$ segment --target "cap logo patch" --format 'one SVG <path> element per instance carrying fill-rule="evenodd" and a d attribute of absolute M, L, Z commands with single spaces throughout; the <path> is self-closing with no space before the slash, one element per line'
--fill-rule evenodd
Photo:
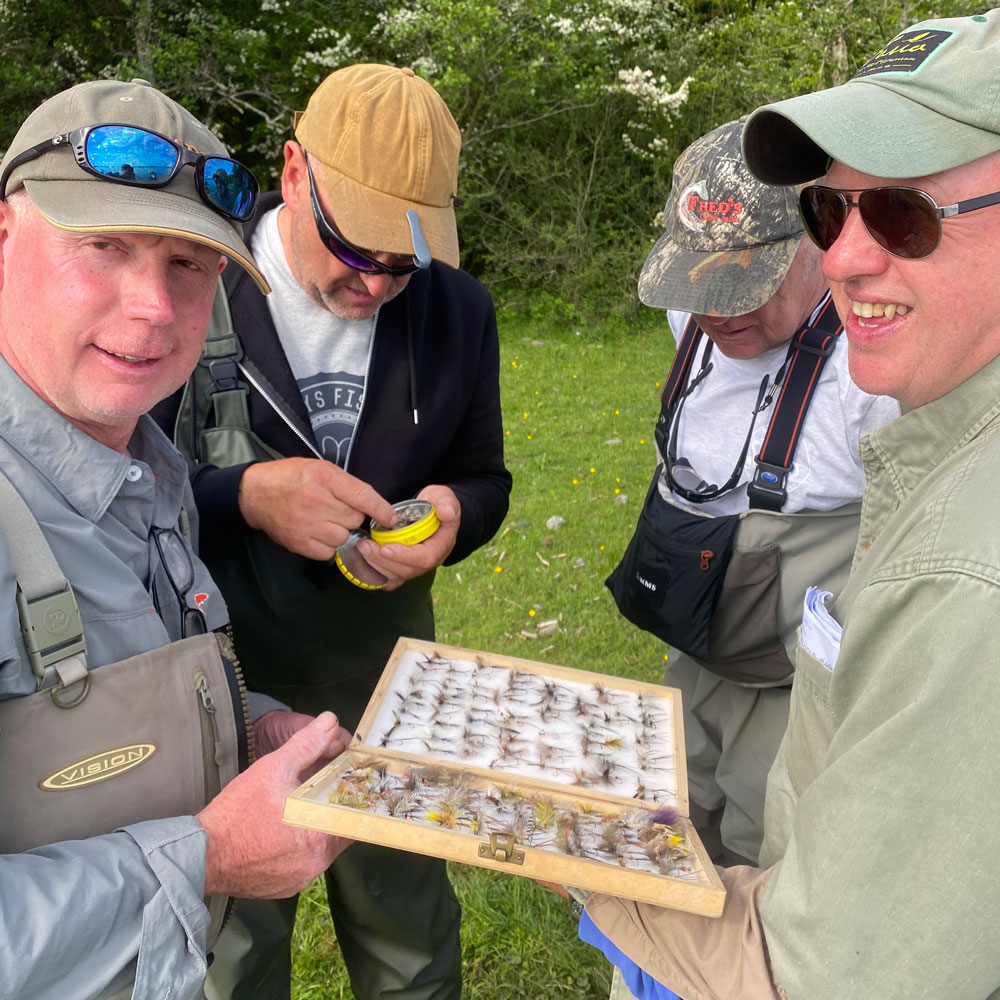
<path fill-rule="evenodd" d="M 854 79 L 887 72 L 915 72 L 934 51 L 945 41 L 952 36 L 953 32 L 941 30 L 909 30 L 898 35 L 870 58 L 855 75 Z"/>
<path fill-rule="evenodd" d="M 681 194 L 678 205 L 678 215 L 681 222 L 686 228 L 696 232 L 703 232 L 708 222 L 739 223 L 742 215 L 743 204 L 730 197 L 725 200 L 711 200 L 703 198 L 700 192 L 703 182 L 699 181 L 688 186 Z"/>

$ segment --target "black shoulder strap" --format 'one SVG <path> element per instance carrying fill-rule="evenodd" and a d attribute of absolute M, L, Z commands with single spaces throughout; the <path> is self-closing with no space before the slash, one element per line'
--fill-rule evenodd
<path fill-rule="evenodd" d="M 792 339 L 786 361 L 787 368 L 760 454 L 755 457 L 756 473 L 748 487 L 749 509 L 781 510 L 787 497 L 786 483 L 804 419 L 824 365 L 835 347 L 843 328 L 828 292 L 814 321 L 802 327 Z"/>
<path fill-rule="evenodd" d="M 667 435 L 672 411 L 683 394 L 689 380 L 698 346 L 703 334 L 695 319 L 691 316 L 682 335 L 661 396 L 661 408 L 655 433 L 661 456 L 667 455 Z"/>

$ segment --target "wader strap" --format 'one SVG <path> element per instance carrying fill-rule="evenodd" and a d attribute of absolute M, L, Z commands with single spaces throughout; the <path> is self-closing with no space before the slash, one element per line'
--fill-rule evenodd
<path fill-rule="evenodd" d="M 21 496 L 6 477 L 0 472 L 0 528 L 5 538 L 18 585 L 16 597 L 22 632 L 29 661 L 36 678 L 37 690 L 69 685 L 86 678 L 86 647 L 79 610 L 71 587 L 61 570 L 34 516 Z"/>
<path fill-rule="evenodd" d="M 245 448 L 235 448 L 230 465 L 264 458 L 279 459 L 283 456 L 260 440 L 253 431 L 249 414 L 249 398 L 251 385 L 292 431 L 317 458 L 324 458 L 310 438 L 311 429 L 303 430 L 300 419 L 288 406 L 264 374 L 246 355 L 239 337 L 234 330 L 226 289 L 220 277 L 213 305 L 208 334 L 198 366 L 207 371 L 211 383 L 203 389 L 198 388 L 197 371 L 189 382 L 197 392 L 205 392 L 212 408 L 211 419 L 201 412 L 197 399 L 193 400 L 191 429 L 193 457 L 199 462 L 222 465 L 222 456 L 216 453 L 210 456 L 203 453 L 201 434 L 209 427 L 224 428 L 247 435 L 254 442 L 249 445 L 250 458 L 244 456 Z M 181 417 L 179 412 L 175 435 L 175 445 L 179 436 Z"/>
<path fill-rule="evenodd" d="M 208 333 L 198 365 L 208 370 L 211 382 L 206 392 L 212 404 L 215 426 L 228 426 L 235 420 L 235 426 L 246 429 L 250 428 L 247 400 L 250 387 L 239 378 L 239 364 L 243 357 L 242 345 L 234 331 L 225 287 L 220 276 L 212 308 Z"/>
<path fill-rule="evenodd" d="M 749 508 L 780 512 L 787 498 L 786 483 L 801 430 L 813 393 L 818 385 L 822 369 L 837 343 L 843 328 L 828 292 L 812 325 L 802 327 L 792 339 L 786 361 L 787 369 L 759 455 L 755 457 L 756 472 L 748 487 Z"/>
<path fill-rule="evenodd" d="M 687 387 L 698 346 L 704 333 L 692 316 L 683 333 L 661 395 L 661 409 L 658 419 L 655 435 L 662 457 L 667 455 L 667 438 L 671 413 Z"/>

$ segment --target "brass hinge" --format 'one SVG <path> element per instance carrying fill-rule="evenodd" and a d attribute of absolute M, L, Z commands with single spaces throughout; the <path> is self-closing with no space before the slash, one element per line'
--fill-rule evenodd
<path fill-rule="evenodd" d="M 492 859 L 499 862 L 507 862 L 519 865 L 523 864 L 525 856 L 524 851 L 517 847 L 513 834 L 507 833 L 490 833 L 489 843 L 483 843 L 479 845 L 478 853 L 479 857 Z"/>

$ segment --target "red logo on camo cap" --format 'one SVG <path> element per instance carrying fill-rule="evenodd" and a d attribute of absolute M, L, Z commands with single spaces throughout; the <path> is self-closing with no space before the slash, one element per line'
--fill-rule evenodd
<path fill-rule="evenodd" d="M 687 186 L 682 192 L 678 202 L 678 216 L 682 224 L 691 231 L 704 232 L 707 223 L 716 222 L 735 224 L 740 222 L 743 211 L 743 203 L 730 196 L 723 200 L 707 200 L 702 194 L 704 181 L 698 181 Z"/>

